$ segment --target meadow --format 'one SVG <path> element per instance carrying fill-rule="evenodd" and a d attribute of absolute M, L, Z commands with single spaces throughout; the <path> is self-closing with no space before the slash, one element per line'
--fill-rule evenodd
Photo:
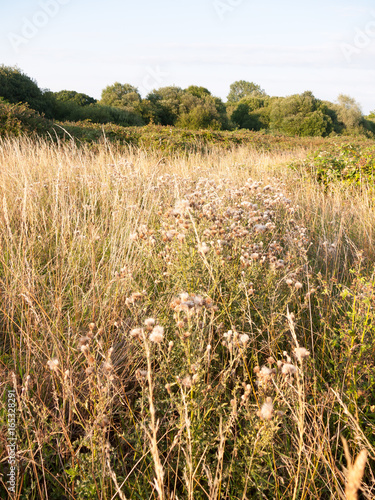
<path fill-rule="evenodd" d="M 375 495 L 375 220 L 371 141 L 364 141 L 365 154 L 337 153 L 345 138 L 338 143 L 329 139 L 285 139 L 284 144 L 249 133 L 255 140 L 222 146 L 206 144 L 201 148 L 158 148 L 138 144 L 116 145 L 105 139 L 95 145 L 21 137 L 0 139 L 0 379 L 1 383 L 0 474 L 0 498 L 25 499 L 153 499 L 157 500 L 250 499 L 373 499 Z M 16 419 L 16 478 L 13 492 L 9 482 L 9 394 L 13 394 Z M 361 175 L 352 175 L 354 165 L 360 169 Z"/>

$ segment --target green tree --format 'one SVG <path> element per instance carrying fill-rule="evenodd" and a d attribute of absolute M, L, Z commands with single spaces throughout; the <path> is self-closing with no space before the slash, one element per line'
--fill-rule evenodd
<path fill-rule="evenodd" d="M 168 86 L 166 87 L 162 87 L 149 93 L 146 97 L 142 104 L 142 115 L 145 121 L 163 125 L 175 125 L 180 113 L 180 109 L 181 99 L 184 92 L 180 87 L 172 86 Z"/>
<path fill-rule="evenodd" d="M 112 85 L 108 86 L 102 90 L 101 99 L 98 104 L 124 109 L 128 111 L 135 112 L 139 112 L 139 105 L 141 101 L 141 97 L 137 88 L 129 84 L 122 84 L 117 82 Z"/>
<path fill-rule="evenodd" d="M 190 85 L 184 92 L 200 98 L 203 98 L 207 96 L 211 96 L 211 92 L 206 88 L 201 86 Z"/>
<path fill-rule="evenodd" d="M 227 105 L 228 114 L 235 127 L 256 130 L 267 129 L 269 125 L 270 105 L 272 98 L 265 96 L 249 96 L 244 98 L 243 98 L 237 103 Z"/>
<path fill-rule="evenodd" d="M 315 98 L 311 91 L 307 91 L 301 94 L 297 94 L 283 98 L 279 98 L 273 103 L 270 118 L 270 128 L 275 131 L 279 131 L 288 135 L 307 136 L 327 136 L 332 130 L 332 120 L 326 107 L 322 102 Z"/>
<path fill-rule="evenodd" d="M 179 117 L 176 123 L 176 125 L 182 128 L 197 129 L 213 129 L 217 130 L 222 129 L 227 129 L 229 125 L 229 121 L 226 112 L 226 108 L 222 100 L 209 94 L 206 92 L 196 92 L 192 93 L 185 91 L 181 97 L 179 112 Z M 199 89 L 203 89 L 201 86 Z"/>
<path fill-rule="evenodd" d="M 115 114 L 122 117 L 119 121 L 124 120 L 129 125 L 143 125 L 144 121 L 142 115 L 141 97 L 137 88 L 129 84 L 122 84 L 118 82 L 106 87 L 102 92 L 101 99 L 96 105 L 107 108 L 107 112 L 109 112 L 109 108 L 113 109 L 116 108 L 126 113 L 126 115 L 117 113 Z M 114 116 L 114 110 L 109 113 Z M 99 113 L 99 108 L 95 110 Z"/>
<path fill-rule="evenodd" d="M 234 82 L 230 86 L 230 91 L 227 97 L 228 103 L 234 103 L 238 102 L 245 97 L 252 96 L 259 96 L 266 95 L 265 91 L 257 84 L 249 82 L 242 80 Z"/>
<path fill-rule="evenodd" d="M 21 102 L 24 103 L 28 103 L 30 107 L 41 113 L 49 114 L 48 102 L 44 99 L 43 92 L 38 86 L 36 82 L 25 74 L 18 68 L 1 65 L 0 68 L 0 96 L 10 103 L 16 104 Z"/>

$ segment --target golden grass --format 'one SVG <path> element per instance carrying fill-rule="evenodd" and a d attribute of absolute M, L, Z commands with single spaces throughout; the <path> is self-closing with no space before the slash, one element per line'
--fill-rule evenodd
<path fill-rule="evenodd" d="M 373 411 L 375 407 L 372 373 L 375 354 L 373 301 L 375 297 L 373 191 L 332 185 L 327 192 L 310 178 L 286 167 L 291 161 L 305 157 L 303 148 L 290 152 L 261 153 L 244 147 L 232 151 L 163 157 L 140 150 L 98 146 L 95 151 L 66 144 L 21 139 L 0 141 L 0 341 L 1 413 L 3 421 L 1 463 L 8 472 L 7 430 L 7 389 L 17 390 L 17 486 L 12 498 L 95 498 L 222 499 L 270 498 L 316 499 L 355 498 L 361 486 L 364 498 L 374 498 L 375 482 L 371 467 L 375 454 Z M 361 452 L 349 474 L 346 489 L 339 435 L 344 434 L 354 449 L 367 449 L 369 467 L 364 477 L 365 452 Z M 4 473 L 0 486 L 5 496 L 12 493 Z"/>

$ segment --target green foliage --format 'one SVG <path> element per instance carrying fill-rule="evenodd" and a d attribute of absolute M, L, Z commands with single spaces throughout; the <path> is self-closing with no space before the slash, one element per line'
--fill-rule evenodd
<path fill-rule="evenodd" d="M 62 90 L 62 91 L 51 93 L 52 95 L 57 101 L 73 103 L 80 106 L 87 106 L 91 104 L 96 104 L 97 100 L 83 93 L 79 93 L 75 91 Z"/>
<path fill-rule="evenodd" d="M 30 107 L 39 112 L 44 112 L 48 111 L 47 108 L 46 103 L 43 97 L 43 93 L 35 81 L 23 73 L 16 67 L 9 67 L 2 65 L 0 68 L 0 96 L 2 97 L 12 104 L 23 103 L 28 103 Z"/>
<path fill-rule="evenodd" d="M 63 121 L 78 122 L 88 120 L 98 124 L 112 123 L 123 126 L 142 126 L 144 123 L 140 115 L 129 110 L 111 106 L 105 106 L 96 102 L 90 103 L 93 99 L 83 94 L 75 95 L 73 99 L 65 99 L 66 95 L 64 90 L 63 98 L 61 99 L 50 93 L 53 116 L 55 120 Z"/>
<path fill-rule="evenodd" d="M 197 97 L 202 98 L 206 97 L 211 95 L 211 93 L 207 88 L 200 86 L 190 85 L 185 91 L 185 92 Z"/>
<path fill-rule="evenodd" d="M 138 108 L 141 98 L 137 88 L 129 84 L 122 84 L 117 82 L 112 85 L 106 87 L 102 92 L 101 99 L 99 103 L 106 106 L 116 107 L 130 111 L 135 112 L 140 108 Z"/>
<path fill-rule="evenodd" d="M 230 91 L 227 97 L 228 103 L 234 103 L 238 102 L 245 97 L 252 96 L 261 96 L 266 95 L 265 91 L 259 85 L 252 82 L 249 82 L 242 80 L 234 82 L 230 86 Z"/>
<path fill-rule="evenodd" d="M 116 116 L 115 112 L 110 110 L 116 108 L 127 114 L 121 114 L 117 113 L 116 121 L 113 123 L 124 125 L 143 125 L 142 113 L 141 98 L 137 88 L 129 84 L 122 84 L 117 82 L 114 84 L 106 87 L 102 92 L 101 100 L 97 103 L 102 107 L 101 112 L 111 115 Z"/>
<path fill-rule="evenodd" d="M 234 125 L 244 129 L 255 130 L 267 129 L 269 125 L 269 117 L 271 108 L 270 105 L 272 99 L 266 96 L 262 97 L 255 96 L 251 97 L 246 97 L 242 99 L 236 104 L 230 107 L 230 118 Z"/>
<path fill-rule="evenodd" d="M 336 134 L 358 136 L 375 137 L 375 112 L 370 113 L 367 118 L 363 116 L 359 105 L 351 96 L 339 95 L 336 103 L 316 99 L 310 91 L 284 98 L 270 97 L 258 84 L 242 80 L 231 83 L 226 105 L 203 86 L 191 85 L 185 89 L 175 86 L 168 86 L 153 90 L 143 100 L 137 88 L 130 84 L 117 82 L 103 89 L 100 102 L 86 94 L 70 90 L 55 92 L 40 89 L 36 82 L 16 68 L 4 66 L 0 67 L 0 96 L 11 104 L 28 103 L 30 107 L 50 119 L 67 122 L 77 122 L 79 129 L 81 122 L 88 121 L 97 124 L 112 124 L 125 127 L 151 124 L 195 130 L 203 129 L 220 130 L 231 130 L 235 128 L 305 137 L 323 137 Z M 89 128 L 92 137 L 93 128 Z"/>
<path fill-rule="evenodd" d="M 80 142 L 91 143 L 101 142 L 103 138 L 103 132 L 108 140 L 116 144 L 137 146 L 149 151 L 161 152 L 165 154 L 177 153 L 188 153 L 213 149 L 230 150 L 242 144 L 261 151 L 271 151 L 275 148 L 281 151 L 288 151 L 298 147 L 309 149 L 313 146 L 317 148 L 325 144 L 322 138 L 299 138 L 267 134 L 245 130 L 236 131 L 190 130 L 167 126 L 148 125 L 143 127 L 123 127 L 110 123 L 102 125 L 85 121 L 87 122 L 66 122 L 62 123 L 64 129 Z M 61 136 L 69 140 L 69 135 L 59 132 Z"/>
<path fill-rule="evenodd" d="M 374 146 L 363 146 L 350 143 L 339 146 L 326 147 L 308 155 L 307 159 L 302 164 L 302 169 L 308 170 L 318 181 L 328 186 L 331 182 L 338 181 L 342 181 L 350 184 L 354 183 L 360 185 L 367 183 L 374 185 L 375 175 L 375 150 Z"/>
<path fill-rule="evenodd" d="M 181 101 L 181 98 L 184 92 L 180 87 L 172 86 L 162 87 L 149 93 L 144 101 L 143 112 L 143 116 L 148 118 L 148 122 L 163 125 L 175 125 L 178 119 Z"/>
<path fill-rule="evenodd" d="M 228 128 L 228 121 L 224 104 L 220 99 L 209 95 L 205 95 L 202 97 L 198 97 L 191 93 L 186 93 L 181 96 L 181 99 L 179 117 L 176 123 L 178 127 L 195 130 L 209 128 L 214 130 L 218 130 Z"/>
<path fill-rule="evenodd" d="M 0 136 L 8 135 L 13 136 L 19 136 L 25 134 L 29 135 L 35 133 L 42 134 L 46 133 L 48 129 L 50 129 L 51 124 L 36 111 L 32 109 L 26 104 L 21 103 L 15 104 L 11 104 L 6 102 L 0 97 Z"/>
<path fill-rule="evenodd" d="M 270 118 L 270 126 L 271 130 L 279 131 L 288 135 L 307 136 L 327 136 L 332 130 L 332 120 L 327 111 L 326 107 L 317 99 L 313 95 L 309 90 L 301 94 L 297 94 L 284 98 L 280 98 L 273 103 Z"/>
<path fill-rule="evenodd" d="M 337 99 L 337 103 L 331 105 L 331 107 L 336 113 L 338 124 L 338 128 L 339 132 L 349 135 L 355 135 L 366 134 L 367 130 L 371 135 L 372 126 L 364 118 L 360 106 L 354 99 L 346 95 L 340 94 Z"/>
<path fill-rule="evenodd" d="M 326 369 L 331 379 L 336 381 L 336 388 L 343 391 L 350 403 L 349 408 L 362 422 L 363 433 L 371 445 L 375 447 L 375 435 L 373 430 L 375 423 L 375 317 L 372 305 L 375 299 L 375 268 L 366 271 L 363 264 L 361 253 L 359 259 L 350 271 L 350 277 L 347 283 L 328 282 L 318 275 L 317 284 L 323 292 L 315 303 L 320 319 L 320 326 L 325 332 L 324 341 L 330 354 L 330 362 Z M 329 255 L 333 248 L 325 247 L 326 259 L 334 259 L 335 255 Z M 331 313 L 329 317 L 322 315 L 323 310 L 329 305 Z"/>

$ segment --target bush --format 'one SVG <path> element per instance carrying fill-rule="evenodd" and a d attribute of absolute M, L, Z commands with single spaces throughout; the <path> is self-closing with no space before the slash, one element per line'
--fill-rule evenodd
<path fill-rule="evenodd" d="M 21 103 L 13 104 L 8 103 L 0 98 L 0 136 L 10 135 L 15 136 L 19 136 L 25 134 L 30 134 L 34 133 L 45 134 L 52 124 L 42 117 L 39 113 L 32 109 L 26 104 Z"/>
<path fill-rule="evenodd" d="M 303 163 L 303 169 L 307 169 L 317 181 L 328 186 L 331 182 L 340 181 L 351 184 L 356 184 L 361 185 L 365 183 L 374 185 L 375 171 L 375 150 L 374 146 L 362 146 L 349 143 L 349 144 L 322 149 L 310 154 Z"/>

